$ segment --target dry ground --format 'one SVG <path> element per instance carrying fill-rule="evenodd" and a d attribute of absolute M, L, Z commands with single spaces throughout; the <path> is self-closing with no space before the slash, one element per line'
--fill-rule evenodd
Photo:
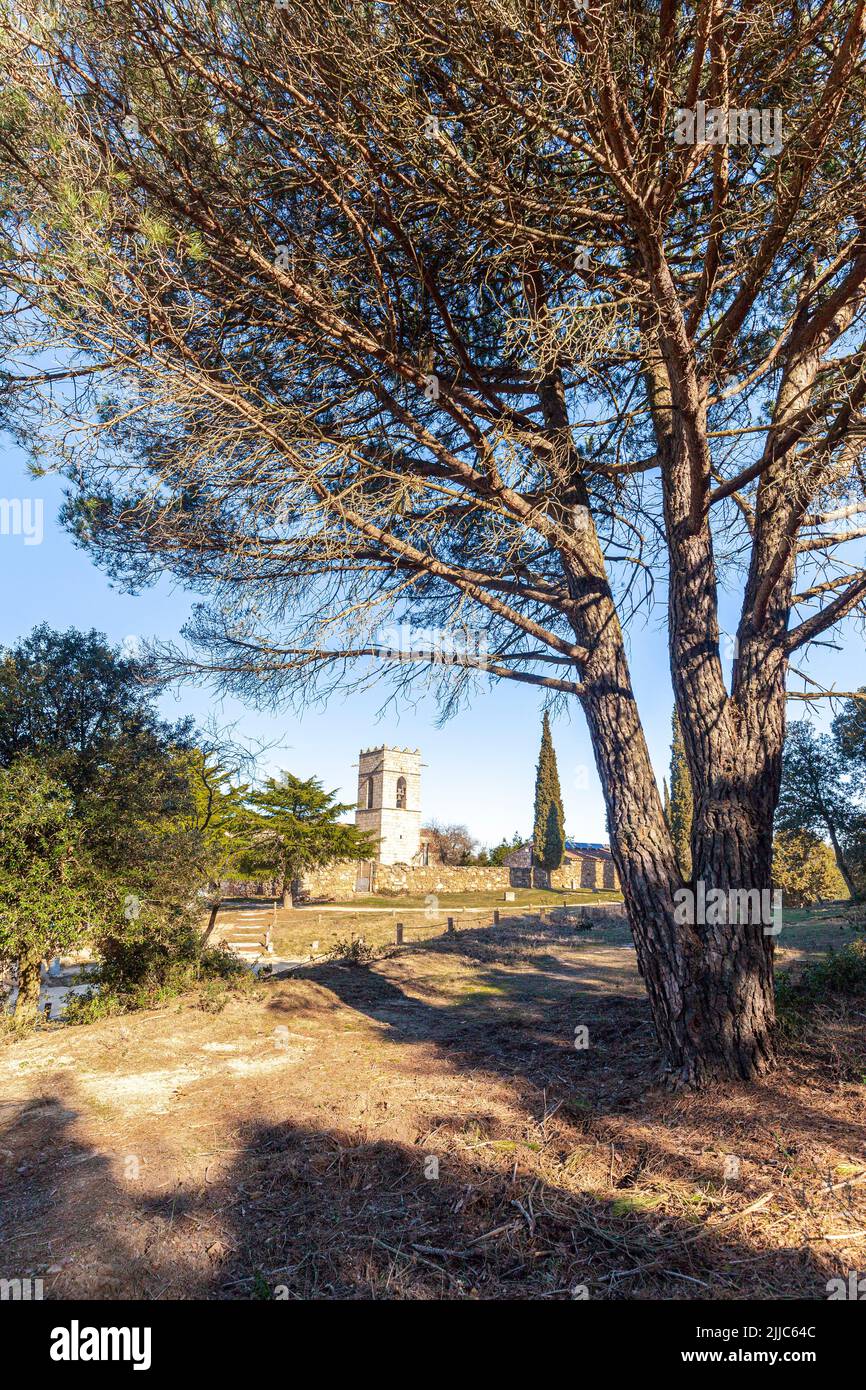
<path fill-rule="evenodd" d="M 42 1276 L 47 1296 L 104 1298 L 267 1297 L 370 1298 L 568 1298 L 583 1285 L 591 1298 L 826 1298 L 826 1281 L 866 1263 L 866 1054 L 862 1012 L 841 1007 L 816 1019 L 808 1039 L 788 1048 L 773 1079 L 753 1088 L 730 1085 L 697 1097 L 674 1097 L 647 1087 L 657 1059 L 633 952 L 616 927 L 589 934 L 517 921 L 411 945 L 366 967 L 321 963 L 233 998 L 216 1014 L 190 998 L 163 1010 L 76 1028 L 55 1025 L 0 1051 L 0 1277 Z M 589 1048 L 573 1046 L 578 1025 L 589 1028 Z"/>

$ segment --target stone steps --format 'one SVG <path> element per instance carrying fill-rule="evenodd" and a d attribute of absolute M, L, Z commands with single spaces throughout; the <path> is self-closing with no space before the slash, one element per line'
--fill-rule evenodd
<path fill-rule="evenodd" d="M 259 910 L 237 917 L 235 908 L 230 910 L 234 919 L 228 916 L 222 920 L 218 913 L 211 938 L 212 943 L 223 945 L 246 963 L 252 964 L 273 954 L 271 939 L 272 912 Z"/>

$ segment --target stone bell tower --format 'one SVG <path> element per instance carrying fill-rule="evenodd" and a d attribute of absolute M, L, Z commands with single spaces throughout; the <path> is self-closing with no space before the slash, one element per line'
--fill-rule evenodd
<path fill-rule="evenodd" d="M 420 851 L 421 810 L 420 802 L 421 751 L 384 746 L 360 751 L 358 768 L 358 795 L 355 819 L 358 828 L 370 833 L 378 843 L 377 861 L 383 864 L 413 864 Z"/>

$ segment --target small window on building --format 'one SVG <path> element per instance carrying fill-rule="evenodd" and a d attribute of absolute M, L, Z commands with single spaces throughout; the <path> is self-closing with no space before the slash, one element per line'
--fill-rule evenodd
<path fill-rule="evenodd" d="M 398 809 L 406 809 L 407 785 L 404 777 L 400 777 L 397 782 L 396 797 L 396 805 Z"/>
<path fill-rule="evenodd" d="M 363 781 L 361 789 L 361 794 L 359 797 L 359 804 L 362 808 L 370 810 L 373 809 L 373 794 L 374 790 L 372 777 L 368 777 Z"/>

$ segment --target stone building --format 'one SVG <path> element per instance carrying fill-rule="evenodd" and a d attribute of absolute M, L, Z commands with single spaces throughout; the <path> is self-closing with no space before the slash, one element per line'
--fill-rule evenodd
<path fill-rule="evenodd" d="M 421 845 L 421 820 L 420 799 L 421 751 L 383 746 L 361 751 L 358 766 L 358 793 L 355 819 L 357 827 L 371 834 L 378 844 L 376 862 L 387 865 L 420 863 Z"/>
<path fill-rule="evenodd" d="M 532 843 L 526 842 L 503 860 L 512 873 L 512 883 L 517 886 L 564 889 L 618 890 L 619 884 L 609 845 L 566 839 L 562 865 L 557 869 L 549 872 L 532 865 Z"/>

